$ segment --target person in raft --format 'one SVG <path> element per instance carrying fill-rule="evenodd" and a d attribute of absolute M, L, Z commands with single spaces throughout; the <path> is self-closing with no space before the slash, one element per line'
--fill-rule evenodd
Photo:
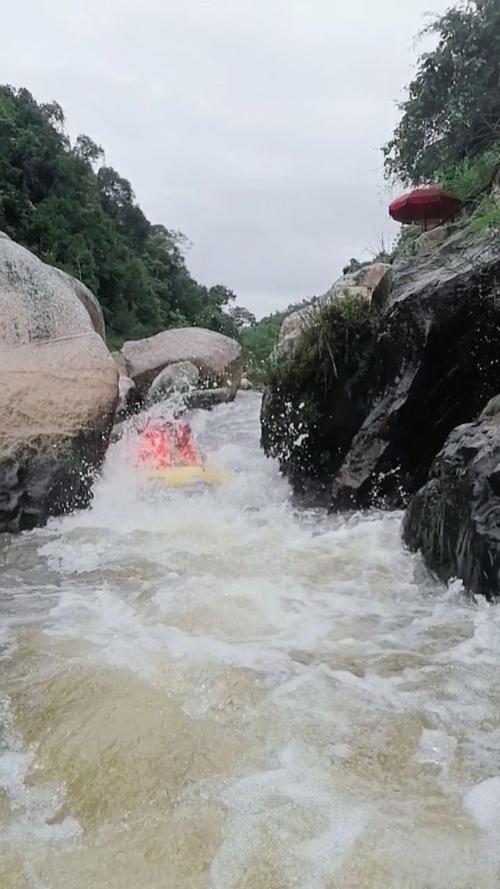
<path fill-rule="evenodd" d="M 203 461 L 194 443 L 190 424 L 186 421 L 181 419 L 149 418 L 140 436 L 141 440 L 137 453 L 137 464 L 156 469 L 162 469 L 199 464 Z"/>

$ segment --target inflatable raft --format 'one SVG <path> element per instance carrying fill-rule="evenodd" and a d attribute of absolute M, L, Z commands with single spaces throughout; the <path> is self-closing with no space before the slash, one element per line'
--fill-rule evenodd
<path fill-rule="evenodd" d="M 181 488 L 197 485 L 218 486 L 229 482 L 234 479 L 235 474 L 227 470 L 221 470 L 211 467 L 196 465 L 189 466 L 172 467 L 156 470 L 148 475 L 148 481 L 152 486 Z"/>

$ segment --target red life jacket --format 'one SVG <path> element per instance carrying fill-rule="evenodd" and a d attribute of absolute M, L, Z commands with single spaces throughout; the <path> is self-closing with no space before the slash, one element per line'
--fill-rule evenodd
<path fill-rule="evenodd" d="M 192 432 L 188 423 L 181 423 L 173 426 L 150 422 L 142 434 L 141 446 L 138 451 L 137 456 L 138 463 L 142 464 L 146 463 L 151 464 L 158 469 L 163 469 L 178 465 L 192 464 L 198 462 L 199 456 L 192 440 Z"/>
<path fill-rule="evenodd" d="M 199 461 L 199 455 L 193 442 L 192 437 L 192 431 L 190 426 L 186 421 L 177 425 L 174 430 L 175 444 L 183 459 L 187 463 L 195 463 Z"/>

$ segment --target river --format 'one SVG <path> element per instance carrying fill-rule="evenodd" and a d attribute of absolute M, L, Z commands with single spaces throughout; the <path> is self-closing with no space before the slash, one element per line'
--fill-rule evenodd
<path fill-rule="evenodd" d="M 292 507 L 288 485 L 258 449 L 258 396 L 244 393 L 231 405 L 194 416 L 194 430 L 215 463 L 234 468 L 237 477 L 229 486 L 195 493 L 144 492 L 125 460 L 126 442 L 112 446 L 91 510 L 50 522 L 48 528 L 1 540 L 0 887 L 4 889 L 498 889 L 500 882 L 500 607 L 467 601 L 458 585 L 439 586 L 401 545 L 399 514 L 341 517 Z"/>

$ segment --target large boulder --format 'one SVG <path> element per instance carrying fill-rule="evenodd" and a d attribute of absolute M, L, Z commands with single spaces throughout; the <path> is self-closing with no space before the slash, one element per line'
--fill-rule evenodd
<path fill-rule="evenodd" d="M 142 397 L 146 396 L 149 388 L 160 372 L 167 366 L 180 362 L 190 362 L 198 369 L 202 385 L 207 388 L 218 387 L 228 387 L 231 393 L 231 398 L 235 396 L 242 375 L 243 365 L 242 349 L 236 341 L 224 335 L 202 328 L 174 328 L 145 339 L 125 342 L 121 350 L 121 354 L 125 360 L 129 375 L 134 381 Z"/>
<path fill-rule="evenodd" d="M 347 298 L 363 299 L 380 309 L 386 305 L 391 291 L 393 280 L 393 274 L 392 265 L 385 263 L 377 262 L 363 265 L 357 263 L 352 271 L 344 271 L 343 275 L 335 281 L 331 288 L 322 297 L 312 299 L 309 304 L 291 313 L 285 317 L 281 326 L 274 355 L 277 359 L 288 352 L 298 341 L 302 332 L 314 317 L 317 310 L 335 300 L 343 300 Z"/>
<path fill-rule="evenodd" d="M 412 499 L 404 517 L 403 529 L 404 539 L 412 550 L 420 549 L 427 564 L 441 579 L 460 578 L 469 592 L 491 596 L 500 594 L 500 399 L 496 398 L 477 422 L 459 427 L 452 432 L 433 464 L 429 481 Z"/>
<path fill-rule="evenodd" d="M 295 344 L 299 339 L 302 332 L 307 325 L 314 310 L 314 302 L 309 306 L 296 310 L 285 317 L 281 325 L 278 337 L 278 341 L 273 352 L 273 359 L 279 360 L 280 356 L 286 354 Z"/>
<path fill-rule="evenodd" d="M 181 362 L 177 362 L 166 367 L 156 376 L 148 391 L 147 400 L 147 404 L 154 404 L 163 401 L 172 397 L 175 393 L 184 394 L 194 389 L 198 386 L 200 379 L 200 373 L 197 367 L 191 361 L 185 361 Z"/>
<path fill-rule="evenodd" d="M 73 285 L 58 271 L 43 263 L 27 250 L 3 237 L 0 241 L 0 313 L 2 320 L 0 331 L 0 531 L 17 531 L 43 524 L 48 516 L 88 504 L 91 497 L 92 477 L 101 464 L 107 445 L 118 395 L 118 372 L 100 335 L 95 331 L 87 310 L 77 297 Z"/>
<path fill-rule="evenodd" d="M 377 304 L 385 303 L 389 295 L 392 284 L 392 267 L 389 263 L 377 262 L 360 266 L 357 270 L 346 273 L 335 282 L 330 290 L 321 298 L 320 303 L 323 304 L 335 299 L 355 296 L 364 298 L 370 302 L 373 298 Z"/>
<path fill-rule="evenodd" d="M 106 338 L 104 317 L 102 309 L 98 301 L 92 292 L 79 280 L 59 269 L 54 269 L 63 279 L 66 284 L 72 289 L 75 295 L 86 309 L 88 313 L 95 331 L 100 335 L 103 340 Z"/>
<path fill-rule="evenodd" d="M 420 234 L 415 241 L 415 253 L 423 253 L 432 251 L 443 244 L 449 237 L 453 230 L 453 225 L 445 223 L 429 229 Z"/>

